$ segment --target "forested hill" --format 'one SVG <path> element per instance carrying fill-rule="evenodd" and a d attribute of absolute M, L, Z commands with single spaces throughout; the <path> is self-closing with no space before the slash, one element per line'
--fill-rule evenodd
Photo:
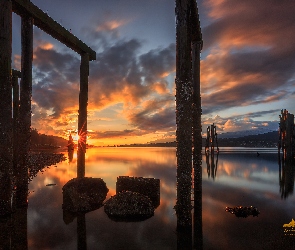
<path fill-rule="evenodd" d="M 255 135 L 249 135 L 236 138 L 218 138 L 218 141 L 219 147 L 223 147 L 227 146 L 232 147 L 276 147 L 278 142 L 279 136 L 278 131 L 274 131 L 266 133 Z"/>
<path fill-rule="evenodd" d="M 42 134 L 38 133 L 37 129 L 32 129 L 31 132 L 31 147 L 32 149 L 39 148 L 52 148 L 63 147 L 67 146 L 67 140 L 63 138 L 56 136 Z"/>
<path fill-rule="evenodd" d="M 277 147 L 278 139 L 279 136 L 277 131 L 273 131 L 267 133 L 255 135 L 249 135 L 240 137 L 232 138 L 218 138 L 218 146 L 221 147 Z M 174 141 L 175 142 L 157 143 L 137 144 L 121 145 L 117 145 L 120 147 L 176 147 L 176 142 Z M 206 140 L 206 138 L 202 138 L 202 146 L 205 146 Z"/>

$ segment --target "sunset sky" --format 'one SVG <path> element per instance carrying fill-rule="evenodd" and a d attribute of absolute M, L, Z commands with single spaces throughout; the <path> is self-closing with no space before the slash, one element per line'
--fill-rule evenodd
<path fill-rule="evenodd" d="M 98 53 L 97 60 L 90 62 L 88 117 L 89 144 L 104 145 L 140 143 L 175 140 L 175 121 L 175 0 L 107 0 L 70 0 L 30 0 L 36 5 Z M 203 0 L 198 2 L 204 45 L 201 56 L 201 82 L 203 131 L 214 122 L 217 126 L 218 133 L 263 129 L 270 131 L 277 129 L 280 110 L 285 109 L 294 114 L 295 80 L 295 0 L 274 0 Z M 36 27 L 34 28 L 33 92 L 32 103 L 32 126 L 42 133 L 65 136 L 67 131 L 77 129 L 80 56 Z M 13 13 L 13 67 L 20 70 L 20 17 Z"/>

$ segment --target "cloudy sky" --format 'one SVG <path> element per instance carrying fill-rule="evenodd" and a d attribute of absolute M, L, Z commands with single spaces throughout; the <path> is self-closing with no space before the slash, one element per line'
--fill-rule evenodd
<path fill-rule="evenodd" d="M 37 6 L 97 52 L 97 60 L 90 62 L 88 117 L 89 143 L 99 145 L 139 143 L 174 140 L 175 134 L 175 2 L 171 0 L 107 0 L 63 0 L 30 0 Z M 203 132 L 212 122 L 217 125 L 219 133 L 247 130 L 277 130 L 280 109 L 285 109 L 294 114 L 295 80 L 295 0 L 259 0 L 203 0 L 198 2 L 204 45 L 201 56 L 201 83 Z M 80 56 L 36 27 L 34 27 L 33 93 L 32 102 L 32 126 L 43 133 L 65 136 L 67 131 L 77 129 L 77 115 L 78 105 Z M 20 70 L 20 18 L 13 13 L 13 67 Z"/>

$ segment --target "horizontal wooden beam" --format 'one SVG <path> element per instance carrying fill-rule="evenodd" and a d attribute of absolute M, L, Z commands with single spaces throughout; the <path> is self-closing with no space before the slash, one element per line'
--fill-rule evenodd
<path fill-rule="evenodd" d="M 24 15 L 28 15 L 34 19 L 34 25 L 41 29 L 65 45 L 81 55 L 85 53 L 89 54 L 89 61 L 96 60 L 96 52 L 88 46 L 75 36 L 69 31 L 63 27 L 44 12 L 32 3 L 28 1 L 18 0 L 12 0 L 12 8 L 13 12 L 21 16 Z"/>

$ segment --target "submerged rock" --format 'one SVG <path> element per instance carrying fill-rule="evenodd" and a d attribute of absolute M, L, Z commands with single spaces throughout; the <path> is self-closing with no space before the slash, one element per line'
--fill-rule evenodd
<path fill-rule="evenodd" d="M 103 201 L 104 201 L 109 190 L 107 187 L 105 182 L 100 178 L 83 177 L 85 178 L 75 178 L 66 183 L 62 189 L 63 191 L 63 209 L 73 213 L 82 212 L 87 212 L 95 210 L 103 206 Z"/>
<path fill-rule="evenodd" d="M 113 196 L 105 202 L 104 206 L 104 210 L 110 219 L 117 221 L 133 222 L 138 221 L 142 221 L 151 217 L 154 215 L 154 207 L 150 198 L 146 196 L 136 192 L 127 191 L 123 191 Z"/>

